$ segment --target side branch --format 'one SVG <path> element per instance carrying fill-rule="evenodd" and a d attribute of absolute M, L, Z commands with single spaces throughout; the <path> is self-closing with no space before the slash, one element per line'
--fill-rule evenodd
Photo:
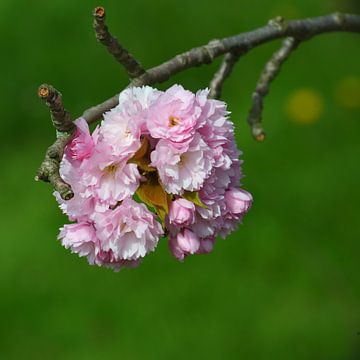
<path fill-rule="evenodd" d="M 230 75 L 241 54 L 241 53 L 237 51 L 233 51 L 226 54 L 217 72 L 215 73 L 213 78 L 210 83 L 210 90 L 209 97 L 216 99 L 219 99 L 221 96 L 222 87 L 224 82 Z"/>
<path fill-rule="evenodd" d="M 255 47 L 279 38 L 293 37 L 302 41 L 307 40 L 319 34 L 340 31 L 360 33 L 360 15 L 336 13 L 330 15 L 300 20 L 285 21 L 278 18 L 271 22 L 266 26 L 255 30 L 219 40 L 214 40 L 203 46 L 195 48 L 191 50 L 176 56 L 160 65 L 152 68 L 133 80 L 129 86 L 135 86 L 152 85 L 166 81 L 173 75 L 189 68 L 206 64 L 210 64 L 217 57 L 225 54 L 237 49 L 243 54 Z M 83 113 L 83 117 L 90 123 L 97 121 L 101 117 L 104 112 L 108 111 L 118 104 L 118 94 L 100 104 L 88 109 Z"/>
<path fill-rule="evenodd" d="M 267 63 L 258 81 L 255 92 L 253 93 L 252 98 L 253 104 L 248 117 L 248 122 L 251 128 L 252 134 L 256 140 L 261 141 L 265 140 L 265 133 L 261 124 L 261 116 L 263 109 L 264 98 L 268 93 L 270 84 L 278 74 L 282 65 L 290 55 L 292 51 L 296 49 L 300 41 L 290 37 L 284 40 L 280 49 L 273 54 L 271 58 Z"/>
<path fill-rule="evenodd" d="M 70 141 L 75 130 L 75 126 L 68 111 L 66 111 L 63 105 L 61 94 L 55 88 L 50 85 L 43 84 L 39 87 L 38 94 L 41 99 L 45 101 L 50 110 L 52 122 L 57 132 L 57 139 L 54 144 L 49 147 L 46 152 L 45 158 L 40 167 L 35 178 L 36 181 L 42 180 L 40 181 L 50 182 L 53 186 L 55 191 L 58 191 L 61 197 L 65 200 L 71 199 L 74 195 L 69 184 L 63 181 L 59 173 L 59 168 L 66 144 Z"/>
<path fill-rule="evenodd" d="M 130 78 L 135 78 L 145 73 L 145 71 L 139 62 L 124 48 L 121 45 L 116 38 L 111 35 L 105 22 L 105 9 L 102 7 L 96 7 L 93 13 L 94 19 L 93 27 L 94 27 L 96 38 L 100 42 L 106 47 L 108 51 L 126 70 Z"/>

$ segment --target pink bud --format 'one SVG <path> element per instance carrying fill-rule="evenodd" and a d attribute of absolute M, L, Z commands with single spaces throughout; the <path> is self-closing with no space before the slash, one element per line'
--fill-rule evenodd
<path fill-rule="evenodd" d="M 209 236 L 211 237 L 208 237 L 200 239 L 200 246 L 196 253 L 199 254 L 206 254 L 212 252 L 215 241 L 215 237 L 213 236 Z"/>
<path fill-rule="evenodd" d="M 227 191 L 226 190 L 225 196 L 226 204 L 229 211 L 234 214 L 243 214 L 247 212 L 250 208 L 252 204 L 252 195 L 246 191 L 242 189 L 238 188 L 232 188 Z"/>
<path fill-rule="evenodd" d="M 172 224 L 179 226 L 188 226 L 194 223 L 195 219 L 195 205 L 191 202 L 183 198 L 179 198 L 171 203 L 169 214 L 169 219 Z"/>
<path fill-rule="evenodd" d="M 169 243 L 169 247 L 172 254 L 179 260 L 184 260 L 185 256 L 196 253 L 199 249 L 200 245 L 200 242 L 196 234 L 189 230 L 185 228 L 182 232 L 178 233 L 176 237 L 170 237 Z"/>

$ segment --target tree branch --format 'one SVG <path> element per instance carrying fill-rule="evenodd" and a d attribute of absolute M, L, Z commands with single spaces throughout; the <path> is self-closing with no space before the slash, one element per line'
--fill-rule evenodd
<path fill-rule="evenodd" d="M 71 119 L 69 112 L 66 111 L 63 105 L 61 95 L 55 88 L 50 85 L 43 84 L 39 87 L 38 94 L 41 99 L 45 101 L 50 110 L 52 122 L 57 132 L 57 139 L 54 144 L 49 147 L 46 152 L 45 158 L 40 167 L 35 178 L 36 181 L 43 180 L 41 181 L 50 182 L 53 186 L 55 191 L 58 191 L 64 200 L 70 200 L 74 195 L 70 186 L 61 179 L 59 172 L 60 163 L 63 156 L 64 149 L 66 145 L 71 138 L 75 130 L 75 126 Z"/>
<path fill-rule="evenodd" d="M 206 45 L 195 48 L 178 55 L 162 64 L 145 71 L 129 52 L 123 48 L 109 32 L 105 22 L 105 11 L 101 6 L 94 10 L 94 27 L 98 40 L 106 46 L 108 50 L 128 71 L 129 76 L 133 78 L 128 87 L 151 85 L 164 82 L 174 75 L 189 68 L 212 63 L 214 59 L 222 55 L 227 54 L 222 65 L 212 81 L 213 96 L 219 96 L 223 82 L 240 56 L 262 44 L 276 39 L 290 37 L 296 43 L 310 39 L 314 36 L 323 33 L 339 31 L 360 33 L 360 15 L 337 13 L 325 16 L 300 20 L 294 20 L 287 22 L 282 18 L 278 17 L 270 21 L 268 25 L 252 31 L 219 40 L 213 40 Z M 70 199 L 74 195 L 69 185 L 60 178 L 59 171 L 59 166 L 66 144 L 71 138 L 74 131 L 74 126 L 70 121 L 70 117 L 62 105 L 61 96 L 54 88 L 47 85 L 39 88 L 39 94 L 46 102 L 50 109 L 54 125 L 58 131 L 64 132 L 48 150 L 44 161 L 40 168 L 36 179 L 51 182 L 56 190 L 60 193 L 63 199 Z M 100 119 L 104 113 L 118 105 L 118 93 L 102 103 L 85 110 L 82 116 L 90 124 Z M 276 69 L 270 71 L 266 70 L 263 74 L 265 80 L 260 79 L 261 86 L 266 90 L 259 91 L 261 103 L 263 91 L 267 92 L 268 85 L 278 72 L 282 63 L 291 51 L 290 47 L 285 46 L 276 53 L 272 59 Z M 250 122 L 253 128 L 253 133 L 260 141 L 263 137 L 263 132 L 259 127 L 260 121 L 256 122 L 254 114 Z M 256 105 L 256 109 L 262 108 Z"/>
<path fill-rule="evenodd" d="M 329 15 L 299 20 L 294 20 L 287 22 L 280 17 L 270 21 L 268 25 L 255 30 L 219 40 L 214 40 L 203 46 L 194 48 L 150 69 L 145 73 L 134 79 L 128 86 L 136 86 L 151 85 L 164 82 L 174 75 L 189 68 L 211 63 L 217 57 L 236 49 L 242 54 L 262 44 L 273 40 L 290 36 L 303 41 L 307 40 L 318 34 L 340 31 L 349 32 L 360 32 L 360 15 L 336 13 Z M 83 117 L 90 123 L 97 121 L 101 117 L 104 112 L 108 111 L 118 104 L 118 95 L 115 96 L 96 106 L 89 108 L 83 113 Z"/>
<path fill-rule="evenodd" d="M 215 73 L 213 78 L 210 83 L 210 91 L 209 96 L 210 98 L 219 99 L 221 96 L 222 87 L 224 82 L 230 75 L 235 65 L 239 59 L 241 53 L 237 51 L 233 51 L 226 54 L 217 72 Z"/>
<path fill-rule="evenodd" d="M 265 133 L 261 124 L 261 116 L 263 109 L 263 104 L 264 98 L 268 93 L 270 84 L 278 74 L 282 65 L 287 59 L 291 53 L 296 49 L 300 42 L 301 41 L 293 38 L 293 37 L 289 37 L 284 40 L 280 49 L 275 52 L 265 66 L 263 71 L 261 74 L 257 84 L 256 89 L 252 96 L 253 104 L 248 117 L 248 123 L 251 128 L 252 134 L 256 140 L 261 141 L 265 140 Z"/>
<path fill-rule="evenodd" d="M 94 19 L 93 25 L 95 32 L 97 40 L 102 43 L 106 47 L 109 52 L 126 70 L 130 78 L 135 78 L 145 73 L 145 71 L 139 62 L 120 44 L 116 38 L 111 35 L 105 22 L 105 9 L 102 7 L 95 8 L 93 13 Z"/>

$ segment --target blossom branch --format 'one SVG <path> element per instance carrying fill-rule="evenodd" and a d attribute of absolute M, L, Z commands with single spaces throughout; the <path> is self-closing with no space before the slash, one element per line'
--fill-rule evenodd
<path fill-rule="evenodd" d="M 116 39 L 110 34 L 105 23 L 105 11 L 101 6 L 94 10 L 94 26 L 97 39 L 105 45 L 110 53 L 124 66 L 132 80 L 128 87 L 151 85 L 164 82 L 174 75 L 189 68 L 212 63 L 216 58 L 225 54 L 224 61 L 212 82 L 212 95 L 216 97 L 220 96 L 222 84 L 231 71 L 238 58 L 252 49 L 262 44 L 281 38 L 293 38 L 294 43 L 308 40 L 319 34 L 338 31 L 360 33 L 360 15 L 337 13 L 319 17 L 299 20 L 286 21 L 280 17 L 270 21 L 267 25 L 252 31 L 219 40 L 214 40 L 203 46 L 197 47 L 178 55 L 162 64 L 145 71 L 132 55 L 120 45 Z M 63 107 L 60 94 L 53 88 L 49 86 L 39 88 L 39 94 L 46 102 L 50 109 L 55 128 L 60 132 L 64 132 L 48 150 L 44 161 L 40 168 L 36 180 L 50 181 L 64 199 L 70 199 L 73 195 L 70 186 L 61 179 L 59 173 L 59 165 L 66 145 L 72 135 L 74 126 L 71 121 L 69 115 Z M 95 122 L 101 118 L 103 114 L 118 105 L 118 93 L 102 103 L 85 110 L 82 116 L 89 124 Z M 279 64 L 277 70 L 264 73 L 269 80 L 264 79 L 265 90 L 276 75 L 282 63 L 288 56 L 286 46 L 273 56 Z M 263 137 L 259 117 L 253 114 L 249 122 L 253 129 L 253 133 L 259 140 Z M 262 109 L 258 104 L 255 109 Z"/>
<path fill-rule="evenodd" d="M 226 54 L 217 72 L 215 73 L 213 78 L 210 83 L 210 90 L 209 97 L 216 99 L 219 99 L 221 96 L 222 87 L 224 82 L 229 76 L 232 72 L 233 68 L 239 59 L 241 53 L 237 51 L 233 51 Z"/>
<path fill-rule="evenodd" d="M 68 111 L 64 108 L 60 92 L 50 85 L 44 84 L 39 87 L 38 94 L 41 99 L 44 100 L 50 111 L 52 122 L 58 134 L 57 139 L 54 144 L 49 147 L 46 152 L 45 158 L 40 167 L 35 178 L 36 181 L 43 180 L 41 181 L 50 182 L 53 186 L 55 191 L 58 191 L 61 197 L 66 200 L 71 199 L 74 195 L 69 184 L 63 181 L 59 173 L 59 168 L 65 147 L 74 132 L 75 126 Z"/>
<path fill-rule="evenodd" d="M 259 141 L 263 141 L 265 138 L 265 133 L 261 124 L 261 116 L 263 109 L 264 98 L 268 93 L 270 84 L 278 74 L 282 65 L 288 58 L 292 51 L 296 49 L 300 42 L 300 41 L 292 37 L 289 37 L 284 40 L 280 49 L 275 52 L 265 66 L 261 74 L 257 84 L 256 89 L 252 96 L 252 107 L 249 113 L 248 120 L 254 138 Z"/>
<path fill-rule="evenodd" d="M 130 78 L 135 78 L 145 73 L 145 71 L 141 65 L 118 41 L 115 37 L 111 35 L 105 22 L 105 9 L 102 7 L 96 7 L 93 12 L 94 20 L 93 26 L 95 31 L 96 38 L 100 42 L 105 46 L 109 52 L 126 70 Z"/>
<path fill-rule="evenodd" d="M 132 80 L 129 86 L 136 86 L 151 85 L 164 82 L 174 75 L 189 68 L 212 63 L 215 58 L 222 55 L 230 52 L 236 49 L 242 54 L 262 44 L 276 39 L 288 37 L 293 37 L 302 41 L 308 40 L 317 35 L 324 33 L 340 31 L 360 33 L 360 15 L 336 13 L 329 15 L 299 20 L 285 21 L 281 18 L 270 21 L 268 25 L 255 30 L 219 40 L 215 40 L 211 41 L 206 45 L 192 49 L 148 70 L 143 74 Z M 89 108 L 83 113 L 83 117 L 90 123 L 97 121 L 101 117 L 103 113 L 118 105 L 118 95 L 115 96 L 96 106 Z"/>

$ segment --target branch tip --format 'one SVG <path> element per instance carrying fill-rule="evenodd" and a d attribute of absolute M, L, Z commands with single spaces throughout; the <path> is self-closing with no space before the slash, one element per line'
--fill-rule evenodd
<path fill-rule="evenodd" d="M 50 89 L 48 85 L 47 84 L 43 84 L 39 86 L 38 91 L 38 96 L 42 99 L 44 100 L 49 97 L 50 93 Z"/>
<path fill-rule="evenodd" d="M 93 12 L 93 16 L 98 18 L 100 19 L 104 19 L 106 14 L 105 12 L 105 8 L 101 6 L 99 6 L 95 8 Z"/>
<path fill-rule="evenodd" d="M 52 122 L 56 130 L 60 132 L 71 132 L 74 130 L 75 126 L 71 119 L 69 112 L 65 109 L 62 101 L 62 97 L 61 93 L 52 86 L 47 84 L 42 84 L 38 90 L 38 96 L 45 102 L 48 107 L 50 111 Z"/>
<path fill-rule="evenodd" d="M 261 142 L 263 142 L 266 138 L 266 137 L 265 133 L 262 133 L 256 136 L 255 137 L 256 141 Z"/>

